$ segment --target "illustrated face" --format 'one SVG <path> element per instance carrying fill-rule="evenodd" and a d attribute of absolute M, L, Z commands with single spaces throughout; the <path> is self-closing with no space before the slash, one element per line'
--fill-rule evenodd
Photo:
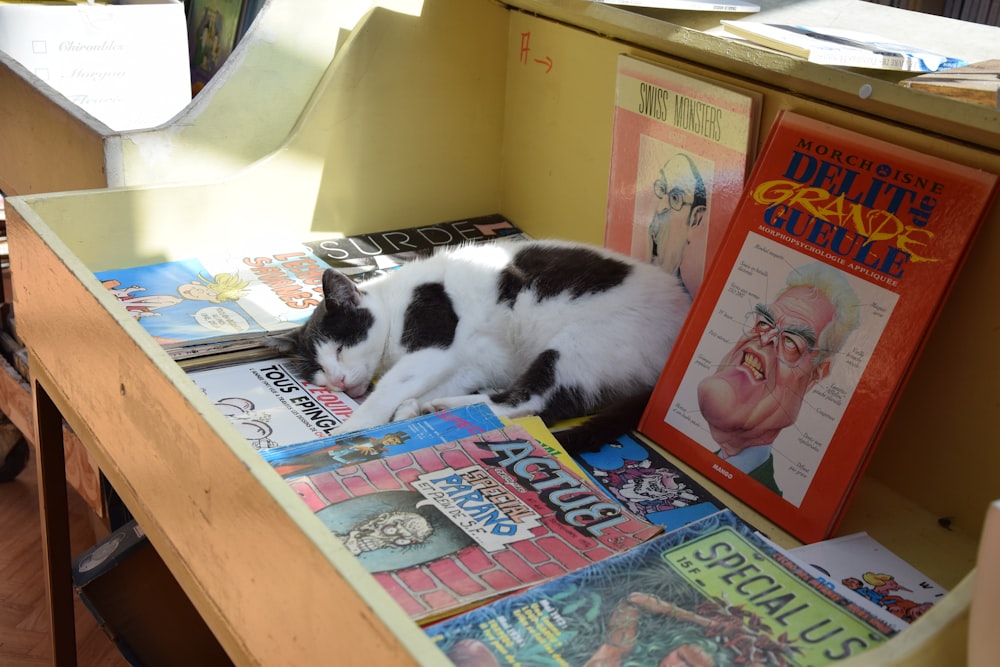
<path fill-rule="evenodd" d="M 203 301 L 218 302 L 217 294 L 208 289 L 205 285 L 197 281 L 183 284 L 179 286 L 177 290 L 180 295 L 186 299 Z"/>
<path fill-rule="evenodd" d="M 805 286 L 797 286 L 784 291 L 772 304 L 758 306 L 748 318 L 743 334 L 722 361 L 714 374 L 702 380 L 698 387 L 699 406 L 716 441 L 729 456 L 749 446 L 770 444 L 781 430 L 796 421 L 805 393 L 829 372 L 829 360 L 815 361 L 820 352 L 816 346 L 822 332 L 833 320 L 836 313 L 833 305 L 822 293 Z"/>
<path fill-rule="evenodd" d="M 417 513 L 392 511 L 383 513 L 374 518 L 360 524 L 350 531 L 346 539 L 359 553 L 386 548 L 400 548 L 419 544 L 425 541 L 431 536 L 433 529 L 427 519 Z"/>
<path fill-rule="evenodd" d="M 697 180 L 689 161 L 682 156 L 675 156 L 665 164 L 653 186 L 658 200 L 658 207 L 651 222 L 649 229 L 654 248 L 652 261 L 671 273 L 675 272 L 679 269 L 688 240 L 690 230 L 700 224 L 705 207 L 694 203 Z"/>

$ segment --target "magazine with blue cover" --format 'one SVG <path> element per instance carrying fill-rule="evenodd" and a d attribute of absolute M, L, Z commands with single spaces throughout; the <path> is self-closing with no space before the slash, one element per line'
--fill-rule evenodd
<path fill-rule="evenodd" d="M 591 480 L 634 513 L 653 523 L 664 526 L 668 532 L 726 508 L 723 503 L 692 478 L 658 452 L 656 448 L 635 435 L 625 433 L 594 451 L 575 453 L 574 457 Z"/>
<path fill-rule="evenodd" d="M 453 409 L 427 414 L 370 428 L 268 450 L 262 450 L 261 454 L 283 478 L 288 479 L 334 470 L 346 466 L 417 450 L 433 445 L 445 443 L 501 428 L 505 424 L 484 402 Z"/>
<path fill-rule="evenodd" d="M 322 299 L 322 275 L 326 265 L 300 243 L 277 252 L 272 248 L 266 252 L 234 252 L 213 254 L 140 266 L 117 268 L 95 273 L 104 286 L 139 323 L 176 359 L 191 357 L 205 350 L 224 351 L 219 343 L 232 343 L 237 346 L 261 346 L 264 335 L 290 329 L 304 322 Z"/>

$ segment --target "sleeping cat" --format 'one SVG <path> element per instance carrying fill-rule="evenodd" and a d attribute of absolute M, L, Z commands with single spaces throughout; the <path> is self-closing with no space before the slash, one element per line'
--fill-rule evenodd
<path fill-rule="evenodd" d="M 359 286 L 331 268 L 323 276 L 324 300 L 303 326 L 270 339 L 270 345 L 295 359 L 298 373 L 306 380 L 359 398 L 377 380 L 376 386 L 338 432 L 353 431 L 426 412 L 486 401 L 500 416 L 515 417 L 537 414 L 547 423 L 588 414 L 619 403 L 632 407 L 630 419 L 637 420 L 689 309 L 690 299 L 678 278 L 657 268 L 595 246 L 559 241 L 532 241 L 461 246 L 412 263 Z M 566 447 L 597 445 L 559 435 Z M 610 417 L 611 429 L 627 430 Z"/>

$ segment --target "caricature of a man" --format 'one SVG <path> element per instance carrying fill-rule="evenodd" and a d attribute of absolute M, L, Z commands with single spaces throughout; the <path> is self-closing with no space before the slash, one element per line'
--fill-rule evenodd
<path fill-rule="evenodd" d="M 703 271 L 704 255 L 699 258 L 693 253 L 685 253 L 690 243 L 695 229 L 701 225 L 708 204 L 708 193 L 703 179 L 693 160 L 685 154 L 677 153 L 663 165 L 653 186 L 658 202 L 657 209 L 648 228 L 651 246 L 651 263 L 658 265 L 670 273 L 680 273 L 692 296 L 700 284 Z"/>
<path fill-rule="evenodd" d="M 818 262 L 795 269 L 788 274 L 786 286 L 770 304 L 758 304 L 747 316 L 742 335 L 714 372 L 699 383 L 697 392 L 700 409 L 713 439 L 719 446 L 718 455 L 777 493 L 782 494 L 774 479 L 774 467 L 771 446 L 778 434 L 796 421 L 805 396 L 813 386 L 829 374 L 833 358 L 859 323 L 859 306 L 856 294 L 842 274 L 830 266 Z"/>

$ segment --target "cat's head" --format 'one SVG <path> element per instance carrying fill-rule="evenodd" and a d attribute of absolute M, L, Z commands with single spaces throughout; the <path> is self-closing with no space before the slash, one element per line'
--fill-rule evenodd
<path fill-rule="evenodd" d="M 327 269 L 323 276 L 324 298 L 304 325 L 285 333 L 268 337 L 266 344 L 292 359 L 298 375 L 309 382 L 358 397 L 367 391 L 380 364 L 384 348 L 384 334 L 379 335 L 375 313 L 366 305 L 365 295 L 349 278 L 332 269 Z"/>

